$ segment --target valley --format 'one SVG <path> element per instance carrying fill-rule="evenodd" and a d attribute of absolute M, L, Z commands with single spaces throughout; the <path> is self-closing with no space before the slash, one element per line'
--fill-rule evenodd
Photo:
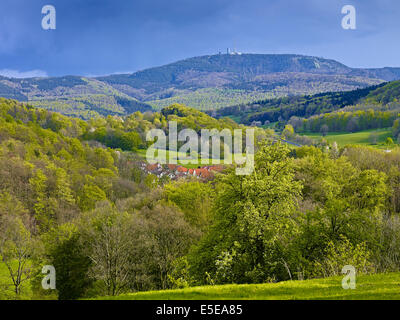
<path fill-rule="evenodd" d="M 398 299 L 400 184 L 400 81 L 396 79 L 396 70 L 354 70 L 334 61 L 300 56 L 245 56 L 226 57 L 200 57 L 130 75 L 117 75 L 101 78 L 72 77 L 19 79 L 0 78 L 0 117 L 0 299 L 100 299 L 137 300 L 154 299 L 373 299 Z M 203 149 L 181 148 L 192 140 L 185 134 L 201 137 L 205 129 L 217 131 L 220 155 L 230 148 L 221 131 L 231 138 L 235 131 L 243 134 L 236 142 L 244 150 L 247 145 L 247 133 L 251 132 L 255 141 L 252 168 L 243 175 L 236 172 L 242 164 L 231 163 L 213 164 L 210 157 L 202 163 L 188 163 L 184 158 L 199 160 L 203 152 L 213 148 L 208 142 Z M 57 271 L 57 289 L 48 291 L 40 285 L 42 265 L 52 265 Z M 357 269 L 357 290 L 343 290 L 340 275 L 345 264 Z M 166 138 L 163 149 L 154 149 L 160 137 Z M 178 131 L 190 129 L 175 143 Z"/>

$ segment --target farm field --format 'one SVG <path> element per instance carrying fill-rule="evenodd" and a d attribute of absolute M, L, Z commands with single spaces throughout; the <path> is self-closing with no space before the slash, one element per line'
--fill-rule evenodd
<path fill-rule="evenodd" d="M 179 166 L 180 165 L 190 169 L 194 169 L 199 167 L 200 166 L 204 166 L 218 164 L 220 163 L 213 163 L 213 159 L 206 159 L 202 160 L 199 155 L 198 161 L 194 163 L 189 163 L 189 161 L 184 160 L 180 160 L 177 162 Z M 185 153 L 166 150 L 158 150 L 158 154 L 156 150 L 155 157 L 151 158 L 153 159 L 158 156 L 164 156 L 168 160 L 176 159 L 184 157 L 188 157 L 184 154 Z M 146 159 L 146 156 L 147 150 L 141 149 L 136 152 L 137 154 Z M 245 157 L 245 154 L 242 155 Z M 222 165 L 222 160 L 221 163 Z"/>
<path fill-rule="evenodd" d="M 120 295 L 115 297 L 101 297 L 96 299 L 101 300 L 105 299 L 128 300 L 356 300 L 369 300 L 373 299 L 386 300 L 400 300 L 400 273 L 390 273 L 386 274 L 361 275 L 356 278 L 356 289 L 343 289 L 341 284 L 343 276 L 320 279 L 297 281 L 288 281 L 276 283 L 239 285 L 206 286 L 175 290 L 154 291 Z"/>
<path fill-rule="evenodd" d="M 320 134 L 316 133 L 312 133 L 302 134 L 311 138 L 324 138 L 331 143 L 336 141 L 339 146 L 344 146 L 350 144 L 368 145 L 373 146 L 379 148 L 388 148 L 385 144 L 387 138 L 389 137 L 393 139 L 391 129 L 374 129 L 372 130 L 367 130 L 354 133 L 329 133 L 324 137 Z M 377 135 L 377 144 L 372 144 L 370 140 L 370 135 L 375 132 Z"/>

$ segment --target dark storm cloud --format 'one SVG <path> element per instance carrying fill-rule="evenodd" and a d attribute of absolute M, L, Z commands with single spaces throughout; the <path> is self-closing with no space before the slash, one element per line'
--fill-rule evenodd
<path fill-rule="evenodd" d="M 400 2 L 396 0 L 365 0 L 353 1 L 331 0 L 203 0 L 145 0 L 141 1 L 127 0 L 1 0 L 0 5 L 0 70 L 4 69 L 24 72 L 35 70 L 40 74 L 41 70 L 51 75 L 74 74 L 96 75 L 118 72 L 128 72 L 162 64 L 193 56 L 216 53 L 230 47 L 246 52 L 271 53 L 301 53 L 336 59 L 351 66 L 399 66 L 398 59 L 400 22 L 398 18 Z M 346 31 L 341 28 L 341 7 L 346 4 L 354 4 L 357 10 L 357 31 Z M 57 29 L 53 31 L 41 30 L 41 7 L 47 4 L 55 5 L 57 12 Z"/>

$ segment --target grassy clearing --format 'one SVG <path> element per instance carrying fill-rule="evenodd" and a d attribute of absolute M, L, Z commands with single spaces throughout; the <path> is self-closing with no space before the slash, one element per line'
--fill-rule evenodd
<path fill-rule="evenodd" d="M 277 283 L 265 284 L 209 286 L 198 287 L 176 290 L 154 291 L 120 295 L 115 297 L 101 297 L 96 299 L 99 300 L 168 300 L 245 300 L 249 299 L 254 300 L 369 300 L 373 299 L 386 300 L 400 300 L 400 273 L 387 273 L 389 274 L 361 275 L 357 277 L 356 285 L 356 289 L 352 289 L 344 290 L 341 285 L 343 276 L 321 279 L 298 281 L 289 281 Z"/>
<path fill-rule="evenodd" d="M 177 160 L 177 164 L 183 166 L 187 168 L 193 168 L 191 169 L 197 168 L 200 166 L 205 166 L 210 165 L 219 164 L 217 159 L 214 159 L 209 158 L 207 159 L 202 159 L 199 155 L 197 159 L 198 160 L 194 159 L 193 163 L 189 163 L 189 161 L 183 160 L 178 160 L 179 159 L 188 158 L 188 157 L 185 153 L 166 150 L 162 150 L 158 149 L 159 150 L 155 150 L 154 156 L 147 160 L 152 160 L 159 156 L 165 157 L 168 163 L 171 159 Z M 146 156 L 147 150 L 138 150 L 136 153 L 141 156 L 141 157 L 146 158 Z M 243 154 L 241 155 L 244 157 L 247 155 Z M 223 160 L 221 160 L 221 164 L 223 164 Z M 216 162 L 214 163 L 213 164 L 213 160 Z M 222 152 L 221 155 L 223 155 Z"/>
<path fill-rule="evenodd" d="M 329 133 L 324 137 L 327 141 L 331 143 L 336 141 L 339 146 L 344 146 L 350 144 L 366 145 L 373 146 L 379 148 L 388 148 L 385 144 L 387 138 L 390 137 L 393 139 L 391 129 L 372 129 L 374 130 L 369 130 L 352 133 Z M 317 133 L 304 134 L 304 135 L 315 139 L 322 138 L 323 136 Z M 377 144 L 372 144 L 370 140 L 371 133 L 377 133 Z"/>

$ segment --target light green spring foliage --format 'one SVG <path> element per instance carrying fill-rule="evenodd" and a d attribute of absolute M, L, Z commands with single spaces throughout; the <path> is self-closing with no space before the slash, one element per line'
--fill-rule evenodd
<path fill-rule="evenodd" d="M 321 279 L 298 281 L 285 281 L 277 283 L 251 284 L 234 284 L 196 287 L 177 290 L 170 290 L 143 292 L 122 295 L 114 297 L 99 297 L 98 300 L 210 300 L 400 300 L 400 294 L 398 289 L 400 282 L 400 273 L 390 273 L 386 274 L 360 275 L 356 278 L 356 290 L 343 290 L 342 283 L 343 276 L 332 277 Z"/>
<path fill-rule="evenodd" d="M 203 183 L 195 179 L 187 181 L 181 180 L 166 185 L 164 189 L 166 200 L 175 205 L 184 213 L 187 220 L 193 225 L 204 231 L 208 228 L 211 219 L 210 214 L 210 207 L 211 209 L 214 193 L 212 187 L 209 183 Z"/>
<path fill-rule="evenodd" d="M 197 131 L 209 127 L 235 129 L 240 127 L 227 119 L 217 120 L 183 106 L 175 105 L 155 114 L 137 113 L 124 119 L 113 117 L 94 119 L 88 123 L 1 100 L 0 121 L 0 216 L 20 220 L 24 229 L 12 233 L 14 224 L 0 224 L 9 243 L 1 248 L 22 248 L 32 240 L 41 263 L 57 265 L 60 282 L 57 293 L 60 299 L 72 299 L 100 295 L 208 284 L 259 283 L 317 277 L 337 274 L 341 264 L 354 264 L 365 273 L 398 271 L 400 263 L 400 215 L 400 153 L 395 149 L 390 153 L 363 147 L 347 147 L 333 151 L 314 147 L 290 148 L 279 143 L 267 143 L 260 132 L 254 170 L 250 176 L 237 176 L 232 166 L 208 184 L 195 179 L 169 182 L 143 173 L 132 150 L 144 143 L 141 135 L 150 128 L 166 128 L 168 119 L 178 120 L 178 127 L 188 126 Z M 32 287 L 35 295 L 44 298 L 50 297 L 38 289 L 39 277 L 23 283 L 19 298 Z M 107 272 L 110 257 L 119 264 L 112 272 Z M 37 252 L 40 243 L 44 244 L 45 252 Z M 112 150 L 122 146 L 126 152 Z M 107 252 L 106 248 L 112 248 L 112 258 Z M 31 236 L 15 238 L 17 234 Z M 12 263 L 16 260 L 6 255 Z M 36 262 L 29 257 L 28 263 Z"/>
<path fill-rule="evenodd" d="M 192 264 L 192 271 L 199 281 L 205 281 L 206 272 L 213 275 L 217 283 L 232 282 L 257 282 L 264 281 L 275 267 L 274 255 L 283 248 L 286 241 L 297 232 L 293 217 L 295 216 L 296 198 L 300 195 L 301 187 L 300 183 L 294 181 L 294 168 L 292 160 L 288 157 L 289 149 L 278 143 L 271 146 L 265 145 L 261 147 L 255 158 L 255 170 L 250 176 L 239 176 L 232 171 L 218 179 L 214 208 L 214 223 L 209 233 L 190 257 Z"/>
<path fill-rule="evenodd" d="M 241 177 L 232 173 L 222 176 L 218 181 L 214 206 L 214 222 L 210 231 L 189 256 L 190 271 L 198 283 L 250 283 L 275 280 L 298 279 L 335 274 L 339 265 L 331 273 L 327 268 L 328 262 L 336 260 L 338 264 L 347 260 L 366 272 L 385 267 L 381 266 L 380 239 L 393 222 L 383 214 L 390 193 L 386 173 L 371 169 L 358 170 L 346 157 L 332 157 L 318 149 L 313 147 L 298 148 L 297 159 L 289 157 L 289 150 L 278 143 L 273 145 L 261 147 L 255 158 L 255 172 L 249 176 Z"/>
<path fill-rule="evenodd" d="M 318 277 L 338 276 L 342 274 L 342 268 L 347 265 L 350 265 L 354 267 L 357 275 L 368 273 L 372 273 L 374 270 L 373 264 L 370 262 L 371 254 L 368 250 L 366 243 L 360 243 L 354 246 L 349 240 L 342 236 L 340 241 L 334 243 L 333 241 L 329 242 L 325 251 L 326 255 L 324 260 L 315 262 L 313 273 L 313 276 Z"/>

